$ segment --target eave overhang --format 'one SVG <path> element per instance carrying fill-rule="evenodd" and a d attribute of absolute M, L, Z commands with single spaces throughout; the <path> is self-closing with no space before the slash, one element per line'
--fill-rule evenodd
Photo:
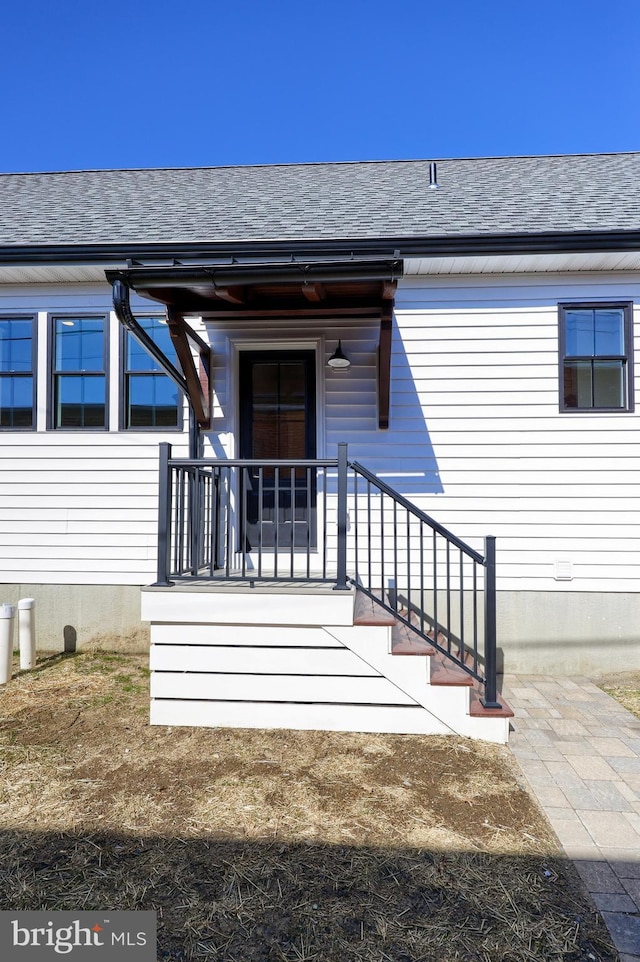
<path fill-rule="evenodd" d="M 129 291 L 164 305 L 170 332 L 182 370 L 190 402 L 200 427 L 210 427 L 209 394 L 209 358 L 201 341 L 185 319 L 190 315 L 197 314 L 210 322 L 220 318 L 268 319 L 272 317 L 321 318 L 340 316 L 374 317 L 381 324 L 378 365 L 379 426 L 386 428 L 389 423 L 389 394 L 391 351 L 391 323 L 397 280 L 403 273 L 403 263 L 395 251 L 382 256 L 373 254 L 338 258 L 325 256 L 301 259 L 293 256 L 261 258 L 231 258 L 181 261 L 175 256 L 165 261 L 130 260 L 126 269 L 107 270 L 106 275 L 113 288 L 115 309 L 122 323 L 140 340 L 141 329 L 132 318 L 129 302 Z M 200 355 L 200 371 L 195 370 L 193 344 Z"/>
<path fill-rule="evenodd" d="M 382 237 L 359 237 L 330 239 L 244 240 L 140 243 L 131 242 L 42 245 L 0 245 L 0 264 L 30 264 L 115 263 L 145 261 L 156 258 L 180 261 L 242 257 L 293 256 L 302 259 L 313 256 L 347 258 L 353 255 L 371 254 L 382 256 L 393 250 L 398 257 L 478 255 L 489 254 L 597 251 L 627 251 L 640 249 L 640 230 L 613 230 L 609 231 L 580 231 L 492 233 L 427 236 L 423 235 L 390 235 Z"/>

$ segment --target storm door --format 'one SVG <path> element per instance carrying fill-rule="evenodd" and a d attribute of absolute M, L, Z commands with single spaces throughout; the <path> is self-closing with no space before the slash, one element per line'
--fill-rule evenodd
<path fill-rule="evenodd" d="M 240 397 L 240 458 L 245 459 L 279 460 L 286 459 L 312 459 L 316 457 L 316 408 L 315 355 L 313 351 L 240 352 L 239 375 Z M 316 471 L 312 468 L 281 466 L 252 467 L 243 472 L 242 497 L 246 551 L 258 550 L 262 547 L 274 550 L 308 549 L 316 547 L 316 504 L 317 496 Z"/>

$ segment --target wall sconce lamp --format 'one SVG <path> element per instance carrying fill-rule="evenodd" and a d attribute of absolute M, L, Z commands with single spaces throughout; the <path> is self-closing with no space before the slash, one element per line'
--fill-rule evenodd
<path fill-rule="evenodd" d="M 337 348 L 328 360 L 327 363 L 332 369 L 339 370 L 345 370 L 350 367 L 351 363 L 347 356 L 343 353 L 341 345 L 341 340 L 339 340 Z"/>

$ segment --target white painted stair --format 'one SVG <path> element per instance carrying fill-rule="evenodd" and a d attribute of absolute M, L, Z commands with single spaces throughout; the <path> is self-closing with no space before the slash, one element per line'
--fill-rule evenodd
<path fill-rule="evenodd" d="M 508 739 L 510 711 L 486 712 L 475 697 L 471 679 L 463 673 L 447 670 L 431 646 L 413 641 L 407 628 L 400 632 L 392 616 L 360 593 L 335 591 L 318 584 L 289 586 L 198 586 L 142 589 L 142 618 L 151 622 L 151 723 L 161 725 L 437 734 L 457 734 L 503 743 Z"/>

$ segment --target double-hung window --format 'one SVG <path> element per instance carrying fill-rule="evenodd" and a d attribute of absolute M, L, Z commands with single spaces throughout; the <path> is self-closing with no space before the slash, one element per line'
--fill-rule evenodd
<path fill-rule="evenodd" d="M 35 321 L 33 317 L 6 317 L 0 317 L 0 428 L 22 430 L 35 428 L 35 380 L 34 376 L 35 354 Z"/>
<path fill-rule="evenodd" d="M 124 373 L 124 399 L 122 425 L 125 429 L 179 429 L 182 425 L 182 395 L 175 383 L 162 370 L 157 362 L 136 339 L 131 333 L 124 331 Z M 162 317 L 137 317 L 138 323 L 171 362 L 177 367 L 177 358 L 166 322 Z"/>
<path fill-rule="evenodd" d="M 560 362 L 560 410 L 564 412 L 612 412 L 633 410 L 632 325 L 632 305 L 628 303 L 565 304 L 559 305 Z"/>
<path fill-rule="evenodd" d="M 107 338 L 105 317 L 64 316 L 53 318 L 53 344 L 52 351 L 53 369 L 51 426 L 55 429 L 104 429 L 108 428 L 107 399 Z"/>

